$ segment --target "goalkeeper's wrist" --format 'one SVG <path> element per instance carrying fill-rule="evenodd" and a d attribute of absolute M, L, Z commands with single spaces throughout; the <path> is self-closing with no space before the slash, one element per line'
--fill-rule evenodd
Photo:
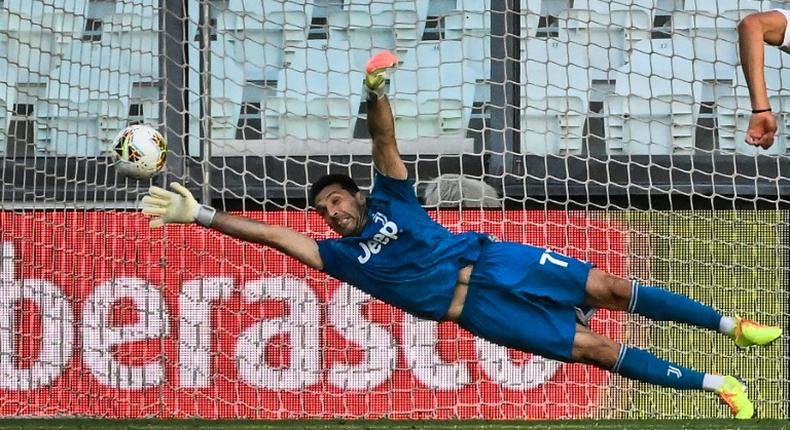
<path fill-rule="evenodd" d="M 369 74 L 363 81 L 363 86 L 367 93 L 367 98 L 370 100 L 378 100 L 384 96 L 385 86 L 385 81 L 383 76 L 378 76 L 374 74 Z"/>
<path fill-rule="evenodd" d="M 204 227 L 210 227 L 213 220 L 216 214 L 216 209 L 207 205 L 199 204 L 196 209 L 194 218 L 196 223 Z"/>
<path fill-rule="evenodd" d="M 381 99 L 384 95 L 384 86 L 382 85 L 374 89 L 371 88 L 366 85 L 363 87 L 365 87 L 367 94 L 367 99 L 370 100 L 377 100 Z"/>

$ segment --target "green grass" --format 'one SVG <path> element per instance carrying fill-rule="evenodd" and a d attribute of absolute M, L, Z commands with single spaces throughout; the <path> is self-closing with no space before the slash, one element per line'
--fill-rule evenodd
<path fill-rule="evenodd" d="M 724 420 L 578 420 L 556 421 L 436 421 L 338 420 L 235 421 L 180 420 L 108 420 L 86 419 L 2 419 L 0 423 L 0 430 L 164 430 L 368 430 L 471 430 L 475 429 L 498 430 L 555 430 L 587 429 L 606 430 L 747 430 L 753 429 L 768 430 L 790 430 L 790 422 L 783 420 L 752 420 L 746 421 Z"/>

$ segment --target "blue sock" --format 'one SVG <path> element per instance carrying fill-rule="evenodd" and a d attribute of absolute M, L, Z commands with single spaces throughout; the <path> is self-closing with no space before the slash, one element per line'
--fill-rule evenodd
<path fill-rule="evenodd" d="M 700 327 L 718 331 L 722 315 L 710 306 L 703 304 L 683 295 L 659 288 L 641 285 L 636 281 L 632 281 L 632 295 L 627 312 L 635 313 L 657 321 L 672 321 L 690 324 Z"/>
<path fill-rule="evenodd" d="M 668 362 L 655 356 L 647 351 L 622 345 L 618 359 L 611 371 L 619 374 L 630 379 L 641 381 L 664 387 L 687 390 L 692 389 L 703 389 L 704 373 Z"/>

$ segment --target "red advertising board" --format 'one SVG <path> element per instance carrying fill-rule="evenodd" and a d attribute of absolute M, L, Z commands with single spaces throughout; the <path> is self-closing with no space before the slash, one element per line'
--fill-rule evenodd
<path fill-rule="evenodd" d="M 241 242 L 196 226 L 172 226 L 151 231 L 145 218 L 135 212 L 1 212 L 0 316 L 0 414 L 8 416 L 85 415 L 118 418 L 148 417 L 259 418 L 484 418 L 489 419 L 583 417 L 594 411 L 609 385 L 607 373 L 588 366 L 564 364 L 500 347 L 475 338 L 451 323 L 421 321 L 366 296 L 352 288 L 266 248 Z M 503 240 L 532 243 L 587 260 L 617 275 L 627 275 L 627 236 L 617 225 L 589 219 L 585 214 L 559 211 L 470 211 L 433 213 L 436 218 L 454 231 L 475 230 L 491 233 Z M 298 211 L 248 212 L 251 218 L 288 226 L 319 238 L 330 234 L 317 215 Z M 624 333 L 622 315 L 601 310 L 591 324 L 595 330 L 619 340 Z"/>

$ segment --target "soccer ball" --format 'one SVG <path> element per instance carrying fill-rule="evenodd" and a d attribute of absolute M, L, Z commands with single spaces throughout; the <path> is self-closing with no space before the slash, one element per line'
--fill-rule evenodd
<path fill-rule="evenodd" d="M 164 167 L 167 154 L 167 145 L 163 136 L 153 127 L 146 125 L 132 125 L 122 130 L 113 140 L 113 155 L 116 169 L 125 176 L 143 180 L 151 178 Z"/>

